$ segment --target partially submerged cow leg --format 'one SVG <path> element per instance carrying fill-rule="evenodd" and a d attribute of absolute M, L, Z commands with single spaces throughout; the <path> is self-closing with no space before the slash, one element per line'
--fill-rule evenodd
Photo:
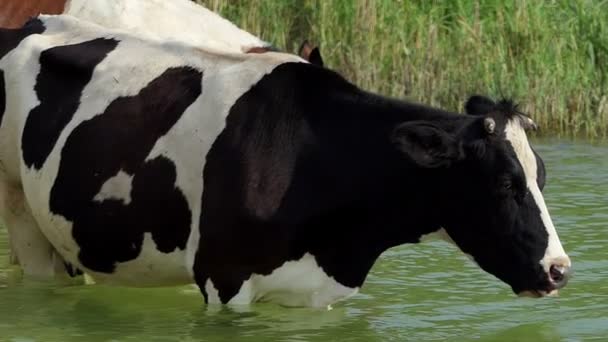
<path fill-rule="evenodd" d="M 24 195 L 21 189 L 9 184 L 5 183 L 0 185 L 0 212 L 8 231 L 10 239 L 9 243 L 11 251 L 11 263 L 18 263 L 26 276 L 30 276 L 38 278 L 52 278 L 57 274 L 65 274 L 63 259 L 57 253 L 48 240 L 42 233 L 38 227 L 25 201 Z"/>

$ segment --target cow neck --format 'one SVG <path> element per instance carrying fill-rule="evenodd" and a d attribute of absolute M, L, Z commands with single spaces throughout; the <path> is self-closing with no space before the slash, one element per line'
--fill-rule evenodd
<path fill-rule="evenodd" d="M 298 101 L 312 140 L 306 152 L 299 158 L 289 190 L 284 197 L 277 217 L 300 226 L 309 248 L 329 274 L 334 274 L 341 283 L 351 286 L 360 286 L 377 257 L 387 249 L 401 244 L 419 242 L 420 236 L 440 229 L 438 218 L 441 208 L 437 197 L 446 170 L 422 169 L 406 161 L 390 142 L 390 133 L 397 124 L 411 120 L 429 120 L 450 130 L 455 129 L 464 117 L 423 106 L 385 98 L 360 91 L 348 83 L 342 84 L 329 72 L 331 79 L 318 83 L 318 88 L 308 87 L 309 93 Z M 303 82 L 315 72 L 323 73 L 327 71 L 316 69 L 297 78 Z M 343 269 L 345 263 L 353 265 L 351 269 Z"/>

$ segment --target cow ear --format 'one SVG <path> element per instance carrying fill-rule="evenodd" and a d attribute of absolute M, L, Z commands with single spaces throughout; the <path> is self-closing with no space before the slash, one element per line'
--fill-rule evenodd
<path fill-rule="evenodd" d="M 308 40 L 305 40 L 300 46 L 299 50 L 298 51 L 298 55 L 307 61 L 313 48 L 311 44 L 310 44 Z"/>
<path fill-rule="evenodd" d="M 311 52 L 308 59 L 310 63 L 318 66 L 323 67 L 324 65 L 323 59 L 322 59 L 319 48 L 317 47 L 315 47 Z"/>
<path fill-rule="evenodd" d="M 314 47 L 310 44 L 308 40 L 305 40 L 301 45 L 299 49 L 299 56 L 304 59 L 315 65 L 322 66 L 324 65 L 324 63 L 319 50 L 318 47 Z"/>
<path fill-rule="evenodd" d="M 430 123 L 421 121 L 414 121 L 401 124 L 393 130 L 391 139 L 398 149 L 419 166 L 427 168 L 448 167 L 454 162 L 463 158 L 463 152 L 462 145 L 454 135 Z"/>
<path fill-rule="evenodd" d="M 487 97 L 479 95 L 474 95 L 469 98 L 465 104 L 465 112 L 470 115 L 482 116 L 486 115 L 490 113 L 495 109 L 496 103 L 492 100 Z"/>

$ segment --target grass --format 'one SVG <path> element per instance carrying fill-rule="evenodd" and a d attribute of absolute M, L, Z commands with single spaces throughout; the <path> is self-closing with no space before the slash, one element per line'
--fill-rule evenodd
<path fill-rule="evenodd" d="M 608 0 L 525 0 L 497 1 L 403 0 L 202 0 L 201 2 L 250 32 L 287 51 L 294 52 L 305 38 L 320 45 L 326 64 L 363 88 L 391 96 L 405 98 L 453 110 L 462 110 L 463 102 L 472 93 L 512 97 L 521 103 L 523 109 L 532 115 L 545 135 L 566 136 L 606 137 L 608 133 Z"/>

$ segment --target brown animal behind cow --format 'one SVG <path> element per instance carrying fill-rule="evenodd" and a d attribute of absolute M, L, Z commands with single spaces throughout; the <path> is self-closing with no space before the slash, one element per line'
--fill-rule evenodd
<path fill-rule="evenodd" d="M 7 28 L 19 28 L 30 18 L 38 15 L 39 14 L 59 14 L 63 13 L 66 0 L 40 0 L 36 1 L 30 0 L 2 0 L 0 3 L 0 27 Z"/>

